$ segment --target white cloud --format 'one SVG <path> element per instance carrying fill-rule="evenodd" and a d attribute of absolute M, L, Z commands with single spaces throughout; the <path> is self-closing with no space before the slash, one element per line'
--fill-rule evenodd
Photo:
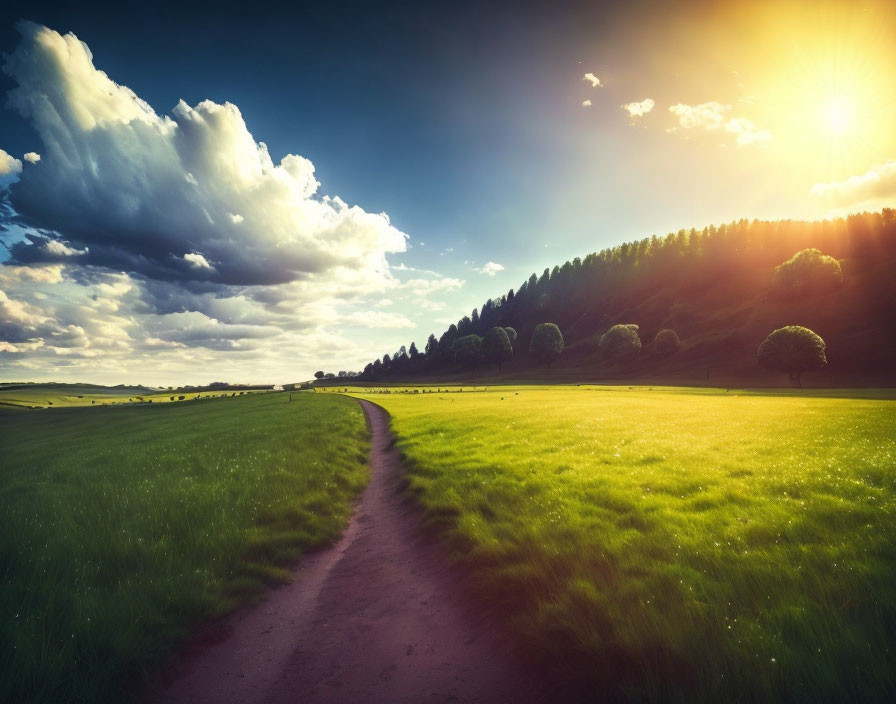
<path fill-rule="evenodd" d="M 590 83 L 592 87 L 601 87 L 602 84 L 599 78 L 593 73 L 590 72 L 583 75 L 583 80 Z"/>
<path fill-rule="evenodd" d="M 21 161 L 15 158 L 0 148 L 0 189 L 5 188 L 15 181 L 17 181 L 22 170 L 22 165 Z"/>
<path fill-rule="evenodd" d="M 236 106 L 205 101 L 191 108 L 181 101 L 167 116 L 158 114 L 135 94 L 94 67 L 90 50 L 75 37 L 23 22 L 21 45 L 5 59 L 4 70 L 19 85 L 10 92 L 9 104 L 29 120 L 41 138 L 40 168 L 23 168 L 20 161 L 0 151 L 0 178 L 11 184 L 0 222 L 22 234 L 12 241 L 12 259 L 0 265 L 0 351 L 9 353 L 0 368 L 0 378 L 27 377 L 133 381 L 139 373 L 152 379 L 196 382 L 205 369 L 230 380 L 263 381 L 286 370 L 300 380 L 305 370 L 329 364 L 351 369 L 375 355 L 392 331 L 417 327 L 406 316 L 375 305 L 388 293 L 406 308 L 445 305 L 427 298 L 453 292 L 465 282 L 400 265 L 390 269 L 386 256 L 406 249 L 407 239 L 383 213 L 369 213 L 334 195 L 319 195 L 313 163 L 293 154 L 274 164 L 264 143 L 254 139 Z M 399 271 L 414 272 L 415 279 L 402 283 L 396 276 Z"/>
<path fill-rule="evenodd" d="M 445 277 L 446 278 L 430 279 L 418 278 L 409 280 L 401 284 L 400 288 L 409 291 L 414 297 L 421 297 L 437 293 L 444 293 L 459 289 L 465 284 L 464 280 L 455 278 Z"/>
<path fill-rule="evenodd" d="M 40 153 L 32 152 L 25 153 L 23 158 L 28 162 L 34 164 L 38 163 L 41 159 Z"/>
<path fill-rule="evenodd" d="M 725 125 L 725 130 L 736 135 L 736 140 L 737 144 L 742 146 L 757 143 L 761 143 L 769 141 L 772 137 L 771 133 L 766 130 L 759 129 L 749 120 L 745 118 L 739 117 L 728 120 Z"/>
<path fill-rule="evenodd" d="M 850 209 L 864 204 L 869 208 L 887 205 L 891 207 L 896 203 L 896 161 L 889 161 L 872 168 L 864 174 L 853 176 L 845 180 L 837 182 L 819 183 L 812 186 L 810 196 L 814 203 L 822 209 Z"/>
<path fill-rule="evenodd" d="M 33 282 L 49 284 L 61 282 L 63 280 L 62 273 L 63 267 L 60 265 L 51 265 L 49 266 L 34 267 L 28 266 L 0 266 L 0 284 L 18 282 Z"/>
<path fill-rule="evenodd" d="M 183 343 L 169 341 L 154 337 L 145 337 L 144 342 L 147 346 L 157 348 L 166 348 L 170 349 L 175 348 L 187 348 Z"/>
<path fill-rule="evenodd" d="M 191 107 L 182 102 L 167 116 L 158 114 L 135 94 L 95 68 L 89 50 L 72 35 L 63 36 L 35 25 L 23 24 L 23 44 L 6 59 L 5 69 L 18 86 L 11 91 L 10 104 L 28 119 L 42 138 L 38 168 L 26 167 L 2 151 L 0 166 L 10 178 L 9 201 L 19 214 L 11 225 L 22 230 L 27 241 L 13 244 L 13 259 L 0 266 L 0 352 L 5 353 L 0 378 L 28 377 L 181 383 L 201 381 L 206 371 L 231 380 L 262 381 L 287 373 L 297 380 L 314 367 L 356 369 L 394 343 L 398 332 L 436 324 L 432 311 L 445 310 L 466 281 L 399 264 L 390 267 L 386 256 L 406 249 L 407 237 L 392 226 L 386 214 L 369 213 L 335 196 L 320 196 L 311 161 L 291 154 L 274 164 L 264 144 L 251 135 L 236 105 L 207 102 Z M 491 276 L 504 268 L 490 261 L 480 270 Z"/>
<path fill-rule="evenodd" d="M 191 252 L 184 254 L 183 259 L 193 267 L 201 269 L 215 270 L 212 266 L 202 254 L 194 252 Z"/>
<path fill-rule="evenodd" d="M 587 99 L 581 102 L 582 107 L 588 107 L 592 106 L 592 101 Z"/>
<path fill-rule="evenodd" d="M 341 322 L 352 325 L 357 325 L 362 327 L 392 329 L 404 329 L 417 327 L 408 318 L 402 315 L 394 313 L 382 311 L 358 311 L 342 318 Z"/>
<path fill-rule="evenodd" d="M 175 260 L 197 249 L 216 267 L 191 266 L 192 278 L 241 285 L 285 283 L 311 275 L 321 278 L 339 268 L 351 268 L 375 280 L 388 276 L 387 253 L 405 251 L 407 237 L 391 225 L 385 213 L 369 213 L 335 196 L 318 196 L 313 163 L 292 153 L 274 164 L 265 145 L 252 137 L 237 106 L 204 101 L 192 107 L 181 100 L 169 116 L 159 115 L 126 86 L 119 85 L 94 66 L 91 51 L 72 34 L 64 35 L 32 23 L 18 24 L 24 41 L 7 58 L 3 69 L 19 85 L 9 93 L 9 104 L 30 121 L 43 141 L 42 169 L 27 169 L 10 191 L 11 204 L 20 214 L 46 230 L 55 231 L 78 248 L 89 247 L 89 263 L 128 270 L 159 279 L 182 279 L 185 273 Z M 34 260 L 24 244 L 13 246 L 14 258 Z M 20 171 L 19 161 L 7 159 L 6 171 Z M 239 213 L 244 222 L 234 222 L 233 213 Z"/>
<path fill-rule="evenodd" d="M 630 117 L 641 117 L 652 111 L 655 106 L 655 102 L 650 98 L 645 98 L 644 100 L 637 102 L 632 102 L 622 105 L 621 108 L 627 112 Z"/>
<path fill-rule="evenodd" d="M 83 250 L 79 250 L 69 246 L 60 240 L 47 240 L 43 246 L 45 250 L 55 257 L 71 257 L 83 255 L 87 253 L 87 247 Z"/>
<path fill-rule="evenodd" d="M 481 267 L 476 269 L 478 273 L 487 275 L 493 277 L 497 273 L 504 270 L 504 266 L 494 262 L 490 261 Z"/>
<path fill-rule="evenodd" d="M 34 306 L 26 302 L 10 298 L 4 290 L 0 289 L 0 325 L 7 324 L 13 324 L 33 327 L 45 322 L 50 319 L 41 314 L 40 310 Z"/>
<path fill-rule="evenodd" d="M 678 126 L 669 129 L 670 132 L 680 129 L 701 129 L 709 131 L 723 131 L 736 135 L 736 143 L 740 146 L 766 142 L 772 139 L 772 135 L 768 131 L 760 129 L 749 120 L 742 117 L 729 117 L 727 113 L 732 109 L 732 105 L 724 105 L 716 101 L 711 101 L 697 105 L 677 104 L 670 106 L 669 111 L 678 118 Z"/>
<path fill-rule="evenodd" d="M 698 105 L 676 104 L 669 107 L 669 111 L 678 118 L 680 127 L 687 129 L 700 128 L 710 130 L 716 130 L 721 128 L 725 119 L 725 112 L 731 109 L 731 105 L 725 106 L 715 100 Z"/>

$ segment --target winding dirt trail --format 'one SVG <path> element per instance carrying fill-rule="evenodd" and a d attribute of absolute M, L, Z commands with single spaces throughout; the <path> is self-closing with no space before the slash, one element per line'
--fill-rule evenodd
<path fill-rule="evenodd" d="M 271 591 L 269 598 L 256 608 L 243 610 L 224 623 L 217 637 L 199 645 L 181 658 L 166 682 L 147 699 L 165 704 L 209 702 L 272 703 L 376 703 L 476 702 L 524 704 L 549 700 L 547 684 L 536 680 L 507 642 L 497 634 L 483 613 L 464 599 L 462 579 L 446 561 L 444 550 L 420 530 L 419 511 L 401 490 L 401 470 L 397 451 L 392 446 L 387 413 L 376 404 L 360 400 L 372 433 L 371 479 L 342 538 L 332 548 L 304 557 L 291 584 Z"/>

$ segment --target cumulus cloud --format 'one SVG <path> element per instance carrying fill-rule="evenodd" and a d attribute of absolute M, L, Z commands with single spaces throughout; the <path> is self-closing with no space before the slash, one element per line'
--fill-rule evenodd
<path fill-rule="evenodd" d="M 0 190 L 7 187 L 12 183 L 17 181 L 22 170 L 22 165 L 21 161 L 12 156 L 0 148 Z"/>
<path fill-rule="evenodd" d="M 723 126 L 726 111 L 731 110 L 731 105 L 727 106 L 715 101 L 711 101 L 697 105 L 676 104 L 669 107 L 669 111 L 678 118 L 680 127 L 687 129 L 700 128 L 710 130 L 718 130 Z"/>
<path fill-rule="evenodd" d="M 643 116 L 652 111 L 655 106 L 655 102 L 650 98 L 645 98 L 644 100 L 637 102 L 632 102 L 622 105 L 621 108 L 627 112 L 629 116 L 633 118 Z"/>
<path fill-rule="evenodd" d="M 87 254 L 87 249 L 79 250 L 72 247 L 59 240 L 52 239 L 48 239 L 43 246 L 46 251 L 55 258 L 62 257 L 75 257 Z"/>
<path fill-rule="evenodd" d="M 183 258 L 190 266 L 200 269 L 214 270 L 214 268 L 206 259 L 202 254 L 194 252 L 189 252 L 184 255 Z"/>
<path fill-rule="evenodd" d="M 38 266 L 8 266 L 0 266 L 0 285 L 18 282 L 60 283 L 63 279 L 62 274 L 62 265 Z"/>
<path fill-rule="evenodd" d="M 853 176 L 843 181 L 814 184 L 811 189 L 810 196 L 814 203 L 822 209 L 849 209 L 863 204 L 870 207 L 881 205 L 893 205 L 896 200 L 896 161 L 889 161 L 872 168 L 864 174 Z"/>
<path fill-rule="evenodd" d="M 40 153 L 30 151 L 23 162 L 0 150 L 0 238 L 12 256 L 0 266 L 0 376 L 91 378 L 133 380 L 137 372 L 195 382 L 197 370 L 213 369 L 230 379 L 257 380 L 287 366 L 296 374 L 331 362 L 347 369 L 374 356 L 392 331 L 416 327 L 407 317 L 377 307 L 387 293 L 409 306 L 442 306 L 436 299 L 465 284 L 430 271 L 388 265 L 387 254 L 405 251 L 407 239 L 383 213 L 369 213 L 335 195 L 320 195 L 313 164 L 302 156 L 288 155 L 275 164 L 264 144 L 251 135 L 237 106 L 204 101 L 192 107 L 181 101 L 168 115 L 158 114 L 132 91 L 96 68 L 90 50 L 76 38 L 30 23 L 21 23 L 22 44 L 6 57 L 3 68 L 17 86 L 10 92 L 9 105 L 31 121 L 43 143 Z M 403 283 L 396 275 L 402 272 L 416 277 Z M 353 340 L 341 333 L 362 328 Z"/>
<path fill-rule="evenodd" d="M 602 84 L 599 78 L 592 72 L 584 73 L 583 80 L 590 83 L 592 87 L 601 87 Z"/>
<path fill-rule="evenodd" d="M 118 84 L 94 66 L 92 54 L 73 34 L 63 35 L 34 23 L 19 23 L 22 42 L 6 59 L 4 70 L 18 86 L 9 93 L 9 104 L 30 121 L 43 141 L 41 168 L 21 170 L 21 163 L 5 154 L 3 170 L 21 176 L 10 188 L 10 202 L 23 222 L 86 252 L 86 263 L 128 271 L 159 280 L 206 281 L 235 285 L 279 284 L 309 277 L 323 278 L 337 269 L 352 269 L 373 280 L 389 277 L 385 254 L 406 250 L 406 236 L 391 225 L 385 213 L 369 213 L 337 196 L 320 196 L 312 162 L 291 153 L 275 164 L 263 142 L 255 141 L 236 105 L 205 100 L 192 107 L 181 101 L 169 115 L 159 115 L 130 89 Z M 25 240 L 11 246 L 15 261 L 34 261 L 53 252 L 27 252 L 34 242 Z M 185 255 L 197 252 L 216 266 L 184 266 Z"/>
<path fill-rule="evenodd" d="M 587 99 L 583 101 L 582 101 L 581 105 L 584 107 L 588 107 L 592 106 L 592 101 Z"/>
<path fill-rule="evenodd" d="M 504 266 L 494 262 L 490 261 L 481 267 L 476 269 L 478 273 L 487 275 L 493 277 L 497 273 L 504 270 Z"/>
<path fill-rule="evenodd" d="M 737 145 L 743 146 L 770 141 L 772 136 L 768 131 L 760 129 L 749 120 L 742 117 L 729 117 L 728 113 L 732 110 L 732 105 L 724 105 L 716 101 L 710 101 L 697 105 L 677 104 L 670 106 L 669 111 L 678 118 L 678 126 L 668 129 L 672 131 L 679 129 L 700 129 L 708 131 L 723 131 L 735 135 Z"/>
<path fill-rule="evenodd" d="M 47 321 L 47 317 L 40 314 L 38 309 L 28 303 L 10 298 L 1 288 L 0 291 L 0 325 L 17 325 L 33 327 Z"/>

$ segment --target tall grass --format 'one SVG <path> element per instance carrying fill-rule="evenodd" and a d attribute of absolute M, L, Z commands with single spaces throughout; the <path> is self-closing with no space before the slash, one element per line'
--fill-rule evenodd
<path fill-rule="evenodd" d="M 35 702 L 82 701 L 121 701 L 123 690 L 202 620 L 220 615 L 257 595 L 264 586 L 289 578 L 285 568 L 307 549 L 333 539 L 346 521 L 352 499 L 366 482 L 368 441 L 361 412 L 353 400 L 335 396 L 271 394 L 139 407 L 4 412 L 0 419 L 0 516 L 0 701 Z"/>
<path fill-rule="evenodd" d="M 737 395 L 719 390 L 505 387 L 477 393 L 369 394 L 391 413 L 412 484 L 433 520 L 444 526 L 475 571 L 486 593 L 506 606 L 513 627 L 540 653 L 593 691 L 595 698 L 620 694 L 634 701 L 893 701 L 896 693 L 896 403 L 890 400 L 834 398 L 794 394 Z"/>

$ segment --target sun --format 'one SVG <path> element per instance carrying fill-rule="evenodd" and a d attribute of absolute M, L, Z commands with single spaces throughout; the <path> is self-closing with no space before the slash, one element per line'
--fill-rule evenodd
<path fill-rule="evenodd" d="M 853 123 L 853 112 L 852 107 L 849 101 L 842 97 L 836 97 L 828 100 L 823 107 L 822 113 L 826 130 L 831 134 L 837 136 L 842 136 L 848 133 Z"/>

